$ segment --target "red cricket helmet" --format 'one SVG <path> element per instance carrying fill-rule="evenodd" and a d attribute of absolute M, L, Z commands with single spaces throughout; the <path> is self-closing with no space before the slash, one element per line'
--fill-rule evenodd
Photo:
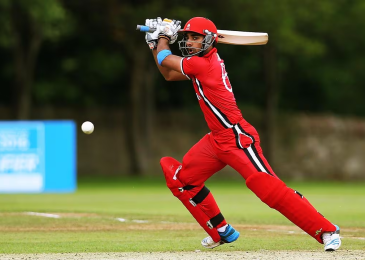
<path fill-rule="evenodd" d="M 191 18 L 185 25 L 184 28 L 179 32 L 195 32 L 203 35 L 207 35 L 206 31 L 204 30 L 207 30 L 212 33 L 216 35 L 217 35 L 217 29 L 214 23 L 210 20 L 204 17 L 193 17 L 195 18 Z M 215 39 L 216 43 L 218 40 L 217 36 Z"/>
<path fill-rule="evenodd" d="M 205 36 L 202 42 L 201 48 L 195 48 L 187 46 L 187 38 L 185 34 L 183 38 L 179 43 L 179 48 L 183 56 L 187 57 L 195 55 L 203 56 L 206 50 L 211 46 L 218 42 L 217 31 L 216 27 L 212 21 L 206 18 L 202 17 L 194 17 L 189 20 L 185 25 L 183 30 L 178 31 L 184 34 L 188 32 L 192 32 L 200 34 Z M 198 51 L 194 53 L 191 52 L 192 49 L 197 49 Z"/>

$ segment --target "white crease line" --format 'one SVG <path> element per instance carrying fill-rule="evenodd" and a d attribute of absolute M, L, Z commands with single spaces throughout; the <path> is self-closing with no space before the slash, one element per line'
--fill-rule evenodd
<path fill-rule="evenodd" d="M 131 222 L 140 223 L 149 223 L 149 221 L 147 220 L 131 220 Z M 126 222 L 129 220 L 122 218 L 117 218 L 115 219 L 121 222 Z"/>
<path fill-rule="evenodd" d="M 346 240 L 348 238 L 352 239 L 365 240 L 365 238 L 363 237 L 346 237 Z M 343 238 L 342 235 L 341 238 Z"/>
<path fill-rule="evenodd" d="M 46 213 L 30 212 L 25 212 L 25 214 L 29 215 L 38 216 L 52 218 L 60 218 L 60 216 L 58 215 Z"/>
<path fill-rule="evenodd" d="M 132 222 L 139 223 L 147 223 L 150 221 L 144 220 L 132 220 Z"/>
<path fill-rule="evenodd" d="M 283 230 L 279 230 L 269 229 L 265 231 L 272 232 L 282 233 L 295 234 L 306 234 L 305 232 L 301 231 L 297 231 Z"/>

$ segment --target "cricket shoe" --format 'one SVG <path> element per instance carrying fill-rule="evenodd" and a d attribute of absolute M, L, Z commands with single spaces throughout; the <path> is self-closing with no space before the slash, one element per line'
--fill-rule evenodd
<path fill-rule="evenodd" d="M 324 250 L 327 251 L 334 251 L 338 249 L 340 247 L 341 243 L 340 232 L 340 228 L 336 225 L 335 224 L 336 230 L 337 231 L 323 233 L 322 237 L 324 244 Z"/>
<path fill-rule="evenodd" d="M 224 232 L 218 232 L 221 238 L 222 239 L 218 242 L 216 242 L 209 236 L 205 238 L 201 241 L 202 246 L 206 248 L 210 248 L 211 249 L 216 247 L 225 243 L 231 243 L 237 240 L 240 234 L 240 233 L 233 228 L 229 223 Z"/>

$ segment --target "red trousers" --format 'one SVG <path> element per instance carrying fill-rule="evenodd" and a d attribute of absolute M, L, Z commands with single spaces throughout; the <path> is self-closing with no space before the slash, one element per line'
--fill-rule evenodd
<path fill-rule="evenodd" d="M 258 134 L 254 127 L 243 120 L 232 128 L 221 131 L 217 133 L 210 133 L 205 136 L 187 152 L 183 159 L 181 170 L 176 170 L 175 177 L 184 185 L 190 185 L 194 187 L 188 191 L 188 197 L 192 198 L 198 194 L 204 187 L 204 182 L 215 173 L 227 165 L 235 169 L 246 181 L 247 187 L 252 191 L 265 203 L 272 208 L 277 210 L 295 224 L 321 243 L 323 243 L 322 237 L 322 233 L 336 230 L 335 226 L 321 215 L 307 200 L 304 196 L 294 190 L 287 187 L 275 174 L 263 155 Z M 204 228 L 204 222 L 220 214 L 220 210 L 210 192 L 209 195 L 199 203 L 199 210 L 205 214 L 198 214 L 194 211 L 196 219 L 205 218 L 200 222 Z M 209 234 L 218 242 L 220 238 L 217 234 L 217 230 L 213 229 Z M 220 223 L 215 226 L 216 229 L 228 223 L 223 218 Z M 173 160 L 178 163 L 174 158 Z"/>
<path fill-rule="evenodd" d="M 218 133 L 210 133 L 206 135 L 185 154 L 182 164 L 182 169 L 179 173 L 179 178 L 183 183 L 198 186 L 202 184 L 215 173 L 228 165 L 237 171 L 245 180 L 252 174 L 258 172 L 266 172 L 277 177 L 264 157 L 261 149 L 259 136 L 255 128 L 244 120 L 233 128 L 223 130 Z"/>
<path fill-rule="evenodd" d="M 173 188 L 175 183 L 171 178 L 171 173 L 184 186 L 191 186 L 191 188 L 186 192 L 190 198 L 197 196 L 203 190 L 205 181 L 218 171 L 227 165 L 231 166 L 246 179 L 255 173 L 264 172 L 276 177 L 267 161 L 263 155 L 258 134 L 254 127 L 248 124 L 244 119 L 232 128 L 223 130 L 217 133 L 210 133 L 206 135 L 187 152 L 182 161 L 182 166 L 177 169 L 178 165 L 173 164 L 179 162 L 174 159 L 164 158 L 161 159 L 161 165 L 164 171 L 168 186 L 176 197 L 181 194 L 175 193 Z M 210 192 L 209 195 L 202 200 L 196 208 L 191 208 L 184 198 L 179 198 L 198 222 L 217 243 L 220 238 L 216 229 L 227 224 L 213 196 Z M 220 215 L 222 216 L 222 220 L 214 225 L 212 230 L 206 229 L 206 222 Z"/>

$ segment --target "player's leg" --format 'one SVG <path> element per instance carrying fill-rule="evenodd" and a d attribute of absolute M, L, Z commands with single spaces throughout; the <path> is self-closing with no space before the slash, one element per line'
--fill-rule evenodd
<path fill-rule="evenodd" d="M 237 149 L 232 149 L 231 154 L 227 155 L 226 153 L 220 155 L 220 159 L 238 171 L 246 180 L 247 187 L 257 195 L 264 203 L 280 212 L 291 221 L 321 243 L 324 242 L 322 236 L 325 232 L 330 233 L 336 232 L 337 228 L 319 213 L 301 193 L 290 188 L 275 175 L 263 154 L 256 131 L 248 132 L 241 128 L 235 129 Z"/>
<path fill-rule="evenodd" d="M 210 236 L 210 240 L 202 241 L 203 246 L 210 248 L 215 247 L 225 242 L 233 242 L 233 237 L 238 236 L 234 240 L 238 238 L 239 233 L 229 226 L 226 232 L 219 233 L 218 230 L 224 228 L 227 224 L 213 196 L 209 190 L 204 184 L 207 179 L 226 165 L 218 159 L 211 146 L 208 134 L 191 148 L 184 157 L 182 164 L 175 159 L 170 157 L 163 157 L 160 162 L 166 178 L 167 185 L 175 196 L 180 200 L 198 222 Z"/>
<path fill-rule="evenodd" d="M 212 145 L 213 140 L 210 134 L 207 134 L 204 138 L 190 149 L 183 159 L 182 169 L 179 176 L 183 183 L 194 186 L 196 187 L 190 191 L 192 195 L 200 193 L 202 189 L 205 189 L 204 182 L 215 173 L 227 165 L 219 160 Z M 240 233 L 224 220 L 220 222 L 221 213 L 213 196 L 211 193 L 199 204 L 209 217 L 213 217 L 214 221 L 208 224 L 209 228 L 217 229 L 219 235 L 221 239 L 220 244 L 233 242 L 238 239 Z M 217 245 L 212 237 L 208 237 L 202 240 L 202 246 L 209 248 L 215 248 Z"/>
<path fill-rule="evenodd" d="M 168 188 L 170 189 L 174 196 L 178 198 L 201 226 L 213 239 L 215 243 L 219 242 L 221 239 L 216 228 L 220 225 L 225 225 L 226 222 L 209 190 L 203 183 L 198 185 L 195 181 L 194 185 L 186 183 L 181 180 L 180 173 L 184 172 L 181 163 L 172 157 L 164 157 L 159 161 L 163 170 Z"/>

